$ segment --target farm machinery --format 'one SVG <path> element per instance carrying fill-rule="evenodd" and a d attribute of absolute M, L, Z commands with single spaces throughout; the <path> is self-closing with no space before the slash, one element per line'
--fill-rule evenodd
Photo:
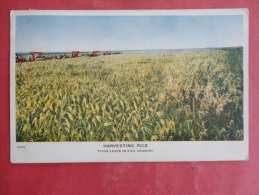
<path fill-rule="evenodd" d="M 95 57 L 102 55 L 109 55 L 116 54 L 120 54 L 123 52 L 115 52 L 107 51 L 101 52 L 103 51 L 84 52 L 76 51 L 74 51 L 70 52 L 47 52 L 38 52 L 20 53 L 15 53 L 16 63 L 20 63 L 36 61 L 45 60 L 56 59 L 75 58 L 84 56 Z"/>

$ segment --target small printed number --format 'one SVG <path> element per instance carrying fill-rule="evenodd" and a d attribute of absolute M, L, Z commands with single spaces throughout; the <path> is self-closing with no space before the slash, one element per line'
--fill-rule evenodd
<path fill-rule="evenodd" d="M 25 146 L 17 146 L 17 148 L 25 148 Z"/>

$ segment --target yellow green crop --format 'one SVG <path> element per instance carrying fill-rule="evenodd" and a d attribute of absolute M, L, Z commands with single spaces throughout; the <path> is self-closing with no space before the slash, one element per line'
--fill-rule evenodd
<path fill-rule="evenodd" d="M 16 138 L 18 142 L 45 142 L 52 141 L 56 142 L 73 141 L 162 141 L 243 140 L 243 66 L 242 51 L 233 50 L 229 51 L 217 50 L 208 51 L 184 53 L 132 54 L 101 56 L 93 58 L 89 57 L 21 63 L 16 63 Z"/>

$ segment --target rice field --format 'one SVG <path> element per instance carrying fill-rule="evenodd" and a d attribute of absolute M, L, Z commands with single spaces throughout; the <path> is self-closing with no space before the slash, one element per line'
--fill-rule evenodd
<path fill-rule="evenodd" d="M 227 140 L 243 140 L 243 55 L 242 50 L 234 49 L 230 50 L 208 50 L 174 53 L 126 53 L 118 55 L 101 56 L 92 58 L 87 56 L 79 58 L 20 63 L 16 63 L 16 141 L 21 142 L 56 142 L 111 141 L 204 141 Z"/>

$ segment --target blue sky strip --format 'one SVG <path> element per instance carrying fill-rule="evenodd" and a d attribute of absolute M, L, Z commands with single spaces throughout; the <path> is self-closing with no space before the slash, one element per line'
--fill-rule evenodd
<path fill-rule="evenodd" d="M 192 16 L 42 16 L 39 15 L 35 16 L 17 16 L 16 23 L 16 52 L 21 52 L 40 51 L 45 52 L 72 51 L 77 50 L 81 51 L 106 50 L 135 50 L 158 49 L 172 49 L 195 48 L 220 47 L 230 47 L 243 46 L 243 17 L 242 15 Z"/>

